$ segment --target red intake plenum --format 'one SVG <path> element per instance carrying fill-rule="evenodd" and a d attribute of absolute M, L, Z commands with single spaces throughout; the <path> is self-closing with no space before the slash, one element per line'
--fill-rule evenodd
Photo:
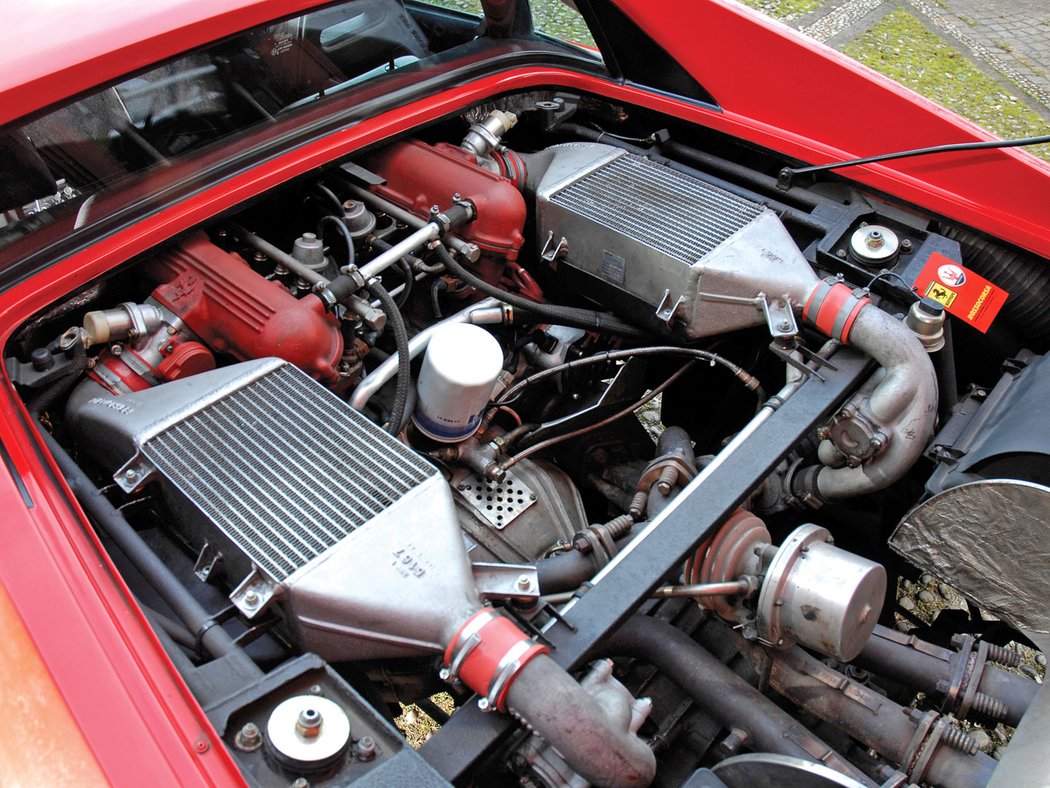
<path fill-rule="evenodd" d="M 273 356 L 287 360 L 322 382 L 332 385 L 340 380 L 338 365 L 343 352 L 343 341 L 337 317 L 326 313 L 321 300 L 310 295 L 298 300 L 278 283 L 267 280 L 251 269 L 242 258 L 222 250 L 201 234 L 189 238 L 180 247 L 160 253 L 149 265 L 151 279 L 160 283 L 152 293 L 155 299 L 180 317 L 209 348 L 241 360 Z"/>
<path fill-rule="evenodd" d="M 526 206 L 524 198 L 511 181 L 477 165 L 472 154 L 444 142 L 432 146 L 417 140 L 410 140 L 389 147 L 366 161 L 368 167 L 385 178 L 386 184 L 374 187 L 375 192 L 421 217 L 427 216 L 431 206 L 436 204 L 443 210 L 451 205 L 454 192 L 470 199 L 475 205 L 477 218 L 457 232 L 462 239 L 475 244 L 484 252 L 514 261 L 524 240 L 522 230 L 526 217 Z"/>

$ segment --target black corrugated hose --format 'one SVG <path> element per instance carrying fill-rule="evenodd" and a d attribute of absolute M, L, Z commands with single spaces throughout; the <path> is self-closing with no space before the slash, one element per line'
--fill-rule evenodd
<path fill-rule="evenodd" d="M 393 332 L 397 355 L 398 367 L 394 400 L 391 409 L 387 430 L 396 436 L 403 428 L 407 410 L 406 406 L 411 379 L 409 345 L 409 339 L 403 317 L 394 300 L 381 284 L 374 280 L 365 287 L 371 295 L 379 301 L 387 317 L 387 322 Z"/>
<path fill-rule="evenodd" d="M 538 303 L 490 284 L 474 274 L 456 261 L 444 245 L 439 244 L 436 249 L 448 272 L 454 275 L 465 283 L 486 294 L 499 299 L 512 306 L 556 324 L 619 335 L 630 338 L 650 338 L 650 334 L 613 316 L 587 309 Z"/>
<path fill-rule="evenodd" d="M 1042 345 L 1050 341 L 1050 311 L 1046 308 L 1050 300 L 1050 268 L 1045 260 L 1003 247 L 973 232 L 959 228 L 950 227 L 945 230 L 945 235 L 958 241 L 962 247 L 964 264 L 1004 289 L 1009 295 L 1004 307 L 1004 318 L 1024 336 L 1037 341 Z"/>

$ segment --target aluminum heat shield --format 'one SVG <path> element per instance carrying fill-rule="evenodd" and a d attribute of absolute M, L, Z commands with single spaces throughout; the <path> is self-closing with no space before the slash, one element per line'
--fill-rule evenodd
<path fill-rule="evenodd" d="M 92 384 L 77 390 L 66 412 L 79 444 L 110 468 L 121 462 L 114 481 L 129 492 L 155 479 L 173 517 L 172 527 L 199 554 L 197 573 L 203 577 L 221 571 L 234 589 L 230 600 L 250 619 L 274 602 L 282 602 L 291 629 L 304 647 L 332 660 L 396 655 L 441 649 L 447 641 L 446 626 L 453 626 L 479 606 L 448 483 L 437 469 L 295 367 L 275 358 L 238 364 L 116 398 Z"/>
<path fill-rule="evenodd" d="M 975 482 L 948 489 L 919 505 L 904 518 L 891 537 L 890 546 L 916 566 L 928 571 L 957 589 L 983 608 L 1030 632 L 1050 634 L 1050 536 L 1050 488 L 1026 482 L 1001 479 Z"/>
<path fill-rule="evenodd" d="M 756 298 L 762 293 L 769 299 L 811 290 L 818 280 L 776 215 L 759 204 L 645 158 L 607 145 L 571 143 L 551 148 L 552 162 L 537 185 L 539 245 L 557 265 L 573 268 L 652 307 L 657 320 L 675 327 L 690 339 L 761 324 L 765 318 Z"/>

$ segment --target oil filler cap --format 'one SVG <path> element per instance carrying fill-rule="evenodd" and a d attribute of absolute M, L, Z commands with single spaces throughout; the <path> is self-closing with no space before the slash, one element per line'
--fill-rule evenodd
<path fill-rule="evenodd" d="M 326 698 L 310 695 L 302 695 L 287 699 L 278 705 L 270 715 L 266 729 L 266 742 L 269 750 L 276 760 L 290 769 L 308 772 L 326 769 L 342 757 L 350 742 L 350 723 L 346 714 L 340 706 Z"/>

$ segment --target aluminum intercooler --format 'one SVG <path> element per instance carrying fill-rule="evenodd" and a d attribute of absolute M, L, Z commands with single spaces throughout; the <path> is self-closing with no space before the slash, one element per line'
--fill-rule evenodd
<path fill-rule="evenodd" d="M 547 260 L 560 267 L 566 266 L 651 307 L 655 320 L 670 325 L 690 339 L 762 323 L 764 316 L 753 285 L 755 268 L 760 268 L 766 297 L 776 298 L 801 276 L 811 280 L 812 272 L 776 215 L 757 203 L 647 159 L 607 145 L 572 142 L 549 149 L 553 156 L 537 187 L 539 244 Z"/>
<path fill-rule="evenodd" d="M 334 660 L 439 650 L 445 642 L 441 623 L 448 608 L 474 610 L 478 605 L 449 487 L 437 469 L 295 367 L 276 358 L 246 362 L 116 398 L 91 383 L 72 396 L 67 415 L 81 445 L 102 462 L 123 462 L 113 477 L 126 492 L 156 480 L 179 536 L 198 554 L 195 571 L 203 581 L 220 572 L 234 589 L 229 598 L 248 619 L 280 601 L 291 627 L 303 646 Z"/>

